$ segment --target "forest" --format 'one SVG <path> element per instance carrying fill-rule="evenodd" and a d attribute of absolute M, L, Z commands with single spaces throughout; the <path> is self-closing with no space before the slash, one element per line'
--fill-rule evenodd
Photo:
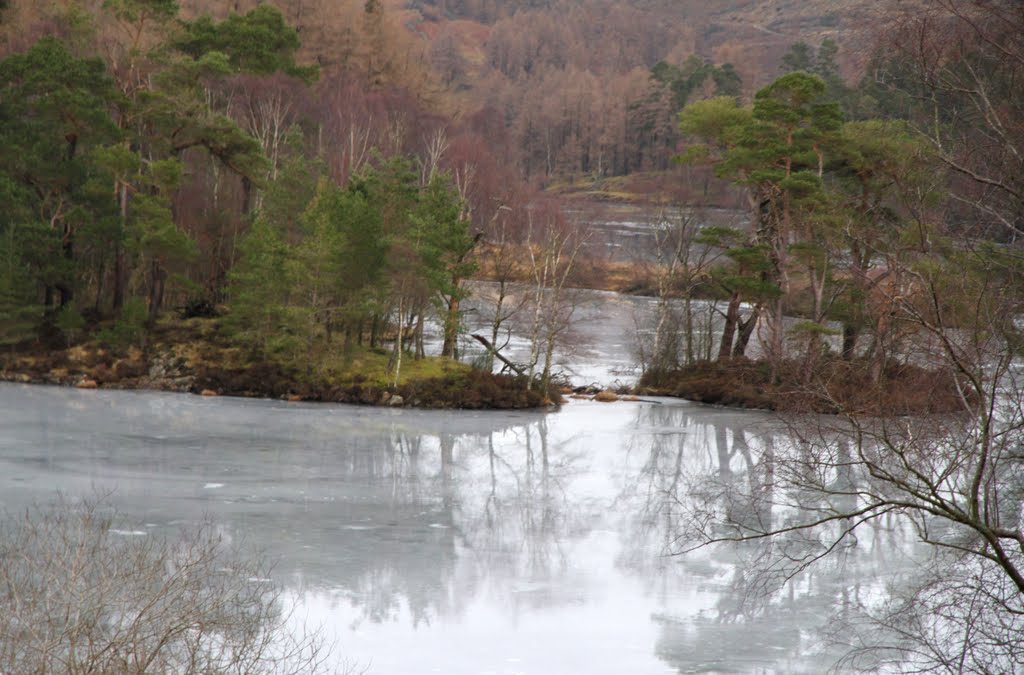
<path fill-rule="evenodd" d="M 572 286 L 608 287 L 611 272 L 587 257 L 588 229 L 571 207 L 580 196 L 624 199 L 661 206 L 656 263 L 627 266 L 624 284 L 658 297 L 658 320 L 637 344 L 648 390 L 758 407 L 801 406 L 828 412 L 855 406 L 896 411 L 953 409 L 978 393 L 965 373 L 936 369 L 920 354 L 942 348 L 946 328 L 966 328 L 986 316 L 985 330 L 1010 338 L 1018 290 L 1016 237 L 1021 221 L 1021 103 L 1016 84 L 1019 15 L 1000 3 L 934 3 L 925 14 L 898 3 L 887 9 L 886 29 L 870 36 L 847 28 L 864 8 L 852 2 L 846 14 L 791 12 L 812 40 L 762 46 L 776 66 L 769 76 L 760 61 L 718 62 L 712 56 L 737 51 L 721 34 L 723 13 L 676 6 L 559 2 L 516 9 L 483 5 L 344 5 L 333 12 L 313 2 L 228 7 L 166 0 L 62 0 L 49 5 L 6 4 L 0 94 L 3 123 L 0 337 L 12 352 L 51 351 L 86 342 L 105 345 L 98 385 L 139 371 L 149 344 L 184 341 L 172 319 L 217 318 L 216 329 L 187 340 L 215 342 L 237 375 L 259 363 L 317 383 L 316 391 L 373 374 L 378 388 L 397 387 L 414 368 L 437 375 L 424 345 L 427 328 L 440 325 L 442 371 L 460 370 L 458 344 L 465 331 L 459 307 L 474 277 L 496 282 L 485 364 L 495 363 L 499 331 L 514 311 L 532 314 L 530 360 L 507 368 L 547 392 L 556 369 L 553 353 L 572 321 Z M 699 222 L 707 207 L 730 207 L 747 218 L 727 223 Z M 248 390 L 221 373 L 192 389 Z M 532 288 L 530 309 L 508 305 L 510 287 Z M 762 20 L 757 6 L 737 3 L 730 20 Z M 871 37 L 873 51 L 840 48 Z M 142 348 L 143 358 L 124 359 L 131 347 Z M 949 394 L 914 399 L 920 389 Z"/>
<path fill-rule="evenodd" d="M 654 26 L 670 8 L 561 3 L 496 13 L 484 6 L 396 8 L 372 1 L 328 16 L 314 4 L 257 5 L 248 10 L 137 1 L 6 6 L 2 71 L 5 158 L 3 164 L 4 217 L 0 300 L 5 344 L 65 346 L 92 337 L 119 349 L 144 344 L 163 314 L 225 316 L 217 335 L 261 359 L 298 366 L 327 379 L 353 369 L 354 355 L 392 346 L 384 378 L 397 387 L 404 353 L 422 362 L 427 321 L 443 325 L 442 357 L 455 358 L 466 279 L 475 276 L 536 286 L 531 361 L 515 370 L 550 382 L 554 345 L 571 319 L 561 287 L 586 284 L 577 259 L 586 229 L 568 219 L 557 193 L 632 178 L 630 199 L 666 202 L 666 187 L 677 209 L 737 203 L 752 214 L 753 227 L 697 227 L 690 216 L 660 223 L 659 264 L 630 270 L 634 285 L 659 295 L 659 314 L 653 340 L 640 346 L 647 384 L 715 402 L 729 400 L 772 407 L 771 385 L 827 371 L 842 388 L 919 383 L 926 373 L 892 368 L 910 333 L 897 320 L 893 297 L 923 284 L 918 266 L 934 265 L 930 283 L 949 280 L 943 271 L 1008 256 L 1014 231 L 1013 143 L 995 143 L 1012 126 L 948 84 L 914 76 L 957 55 L 879 51 L 852 81 L 835 38 L 793 43 L 779 58 L 775 81 L 754 91 L 759 74 L 746 64 L 717 63 L 692 51 L 713 43 L 714 26 L 676 33 Z M 756 331 L 769 370 L 751 375 L 761 394 L 723 391 L 693 365 L 744 357 Z M 948 77 L 984 77 L 985 93 L 1015 103 L 1004 65 L 968 35 L 955 44 L 986 67 Z M 957 14 L 938 8 L 934 20 L 904 21 L 879 39 L 903 46 L 912 30 L 938 40 Z M 489 26 L 474 69 L 467 66 L 467 20 Z M 503 289 L 494 299 L 492 344 L 509 312 Z M 692 300 L 722 300 L 721 317 L 695 317 Z M 615 33 L 604 49 L 587 49 L 602 30 Z M 920 123 L 937 113 L 949 122 L 931 131 Z M 717 354 L 710 353 L 711 331 L 722 320 Z M 511 265 L 509 252 L 526 252 L 529 265 Z M 836 360 L 827 346 L 835 333 L 842 336 Z M 979 141 L 1000 146 L 979 154 Z M 938 288 L 943 303 L 957 294 Z M 691 381 L 674 381 L 683 366 Z"/>

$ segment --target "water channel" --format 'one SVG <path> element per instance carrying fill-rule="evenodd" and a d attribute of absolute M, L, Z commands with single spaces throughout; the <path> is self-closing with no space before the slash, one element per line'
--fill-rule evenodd
<path fill-rule="evenodd" d="M 267 552 L 296 609 L 295 620 L 320 625 L 336 642 L 336 658 L 385 675 L 410 673 L 821 673 L 839 654 L 821 630 L 852 603 L 880 594 L 912 555 L 895 528 L 877 528 L 848 552 L 801 574 L 770 597 L 752 598 L 744 581 L 757 548 L 705 549 L 677 557 L 686 494 L 704 478 L 745 480 L 758 472 L 759 458 L 778 433 L 769 416 L 664 399 L 610 404 L 574 400 L 557 413 L 416 411 L 136 392 L 97 391 L 0 384 L 0 505 L 10 513 L 60 493 L 70 496 L 109 493 L 109 501 L 146 532 L 168 532 L 210 516 L 228 537 Z"/>

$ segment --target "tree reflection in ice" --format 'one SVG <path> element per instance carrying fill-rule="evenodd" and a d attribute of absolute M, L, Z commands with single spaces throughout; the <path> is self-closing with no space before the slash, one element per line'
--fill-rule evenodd
<path fill-rule="evenodd" d="M 801 450 L 763 413 L 725 410 L 678 402 L 601 404 L 575 401 L 557 414 L 437 412 L 305 405 L 105 392 L 0 387 L 0 408 L 13 410 L 0 432 L 0 487 L 9 510 L 57 486 L 69 495 L 109 487 L 119 510 L 159 529 L 212 516 L 228 537 L 251 542 L 279 560 L 278 571 L 303 611 L 334 629 L 345 656 L 379 664 L 379 672 L 424 672 L 431 663 L 445 672 L 479 672 L 513 659 L 537 671 L 663 673 L 665 668 L 815 672 L 840 652 L 827 649 L 822 627 L 880 601 L 902 565 L 906 536 L 896 521 L 879 520 L 821 563 L 804 570 L 790 565 L 819 550 L 822 543 L 796 533 L 788 538 L 716 545 L 680 555 L 701 528 L 724 527 L 721 534 L 777 527 L 802 508 L 828 508 L 827 504 L 779 488 L 780 453 Z"/>

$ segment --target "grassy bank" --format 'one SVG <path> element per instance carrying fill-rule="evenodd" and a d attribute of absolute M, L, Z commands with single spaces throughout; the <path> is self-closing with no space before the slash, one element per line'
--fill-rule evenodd
<path fill-rule="evenodd" d="M 390 352 L 362 347 L 317 352 L 289 359 L 262 357 L 227 340 L 217 318 L 164 319 L 134 344 L 118 345 L 96 337 L 63 347 L 38 344 L 21 344 L 0 354 L 0 380 L 94 388 L 141 389 L 188 392 L 209 396 L 223 395 L 405 407 L 488 409 L 536 408 L 562 401 L 556 389 L 544 394 L 528 387 L 524 379 L 486 373 L 450 359 L 435 357 L 416 359 L 404 356 L 397 384 L 389 370 Z"/>

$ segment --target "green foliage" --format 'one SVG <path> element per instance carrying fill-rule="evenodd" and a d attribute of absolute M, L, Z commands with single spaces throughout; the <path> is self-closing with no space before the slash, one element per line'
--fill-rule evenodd
<path fill-rule="evenodd" d="M 839 45 L 830 38 L 824 38 L 817 49 L 802 41 L 793 44 L 783 57 L 780 69 L 783 74 L 800 71 L 818 76 L 825 85 L 825 98 L 838 104 L 844 112 L 849 117 L 861 108 L 860 100 L 861 96 L 847 85 L 841 75 L 838 61 Z"/>
<path fill-rule="evenodd" d="M 795 72 L 783 76 L 757 93 L 752 108 L 741 108 L 734 98 L 722 97 L 694 103 L 680 112 L 680 128 L 683 133 L 706 141 L 704 147 L 715 147 L 716 174 L 743 184 L 758 185 L 768 191 L 770 185 L 799 197 L 811 197 L 820 187 L 814 174 L 821 168 L 823 147 L 836 141 L 843 120 L 836 103 L 821 99 L 826 87 L 821 79 L 803 72 Z"/>
<path fill-rule="evenodd" d="M 296 125 L 288 130 L 278 172 L 275 179 L 269 182 L 263 192 L 263 197 L 259 215 L 291 238 L 297 235 L 300 217 L 312 200 L 321 177 L 328 172 L 322 161 L 309 159 L 306 155 L 302 130 Z"/>
<path fill-rule="evenodd" d="M 222 54 L 233 72 L 245 72 L 257 74 L 269 74 L 280 71 L 310 82 L 316 79 L 318 71 L 315 66 L 302 67 L 295 64 L 294 55 L 300 45 L 297 32 L 286 23 L 280 11 L 271 5 L 262 4 L 244 15 L 232 14 L 222 22 L 216 23 L 208 16 L 203 16 L 194 21 L 185 24 L 183 36 L 176 41 L 175 46 L 197 61 L 214 53 Z"/>
<path fill-rule="evenodd" d="M 723 148 L 735 146 L 740 140 L 743 131 L 751 121 L 752 113 L 750 109 L 741 107 L 735 97 L 723 96 L 693 103 L 689 105 L 680 112 L 679 119 L 680 129 L 684 134 L 713 141 Z"/>
<path fill-rule="evenodd" d="M 791 45 L 787 53 L 783 56 L 780 68 L 783 73 L 799 71 L 812 72 L 814 61 L 814 49 L 802 40 Z"/>
<path fill-rule="evenodd" d="M 460 217 L 462 206 L 461 201 L 447 174 L 440 173 L 435 175 L 421 193 L 418 205 L 411 218 L 411 222 L 417 242 L 417 248 L 425 276 L 433 289 L 445 296 L 459 295 L 463 292 L 457 285 L 458 280 L 466 278 L 475 271 L 475 264 L 465 258 L 475 242 L 468 229 L 467 222 Z"/>
<path fill-rule="evenodd" d="M 260 217 L 253 225 L 240 243 L 241 261 L 231 270 L 229 287 L 230 311 L 224 321 L 225 328 L 237 340 L 266 354 L 295 352 L 301 344 L 295 313 L 289 303 L 291 292 L 287 269 L 290 252 L 279 230 Z"/>
<path fill-rule="evenodd" d="M 277 181 L 268 186 L 264 212 L 241 243 L 242 259 L 231 275 L 229 328 L 237 339 L 264 352 L 305 350 L 310 353 L 330 346 L 333 334 L 360 335 L 364 327 L 384 319 L 396 304 L 425 311 L 435 299 L 462 295 L 457 282 L 474 270 L 465 257 L 475 242 L 461 216 L 461 203 L 448 175 L 439 173 L 423 187 L 408 161 L 397 157 L 363 169 L 343 187 L 321 178 L 312 194 L 281 189 L 285 185 L 298 185 L 318 167 L 298 161 L 286 163 Z M 291 206 L 307 204 L 297 222 L 288 217 Z M 285 343 L 274 343 L 273 336 L 289 335 Z"/>
<path fill-rule="evenodd" d="M 790 333 L 795 336 L 832 336 L 839 335 L 841 331 L 817 322 L 806 320 L 795 323 L 790 329 Z"/>
<path fill-rule="evenodd" d="M 54 324 L 64 336 L 69 346 L 82 335 L 87 324 L 76 302 L 72 302 L 67 304 L 58 311 Z"/>
<path fill-rule="evenodd" d="M 112 326 L 101 330 L 96 334 L 97 339 L 108 344 L 117 349 L 123 349 L 140 344 L 146 333 L 146 325 L 148 313 L 145 303 L 138 299 L 131 299 L 125 303 L 119 316 Z"/>
<path fill-rule="evenodd" d="M 748 188 L 752 203 L 757 204 L 752 228 L 745 242 L 733 237 L 720 238 L 733 267 L 716 272 L 717 282 L 731 294 L 733 304 L 739 298 L 758 303 L 770 303 L 772 358 L 778 363 L 784 347 L 782 338 L 785 303 L 792 289 L 790 281 L 794 267 L 804 273 L 813 287 L 815 319 L 824 313 L 822 286 L 832 280 L 829 273 L 840 216 L 836 212 L 835 201 L 826 191 L 825 170 L 841 141 L 842 114 L 837 103 L 826 98 L 826 84 L 821 78 L 800 69 L 783 75 L 756 93 L 752 107 L 742 109 L 734 99 L 720 98 L 688 105 L 680 114 L 680 130 L 701 142 L 701 154 L 712 159 L 716 175 Z M 798 49 L 791 60 L 794 64 L 807 53 Z"/>
<path fill-rule="evenodd" d="M 668 89 L 671 94 L 671 102 L 674 109 L 678 110 L 686 106 L 693 94 L 710 82 L 714 85 L 714 96 L 738 97 L 742 90 L 742 80 L 732 64 L 726 63 L 719 67 L 708 61 L 704 61 L 692 54 L 681 66 L 676 66 L 663 61 L 658 62 L 651 70 L 651 78 Z"/>
<path fill-rule="evenodd" d="M 80 59 L 71 55 L 61 42 L 53 38 L 43 38 L 25 53 L 12 55 L 0 61 L 0 144 L 5 149 L 0 155 L 0 197 L 4 211 L 29 214 L 69 233 L 77 223 L 70 217 L 76 208 L 85 208 L 83 189 L 91 172 L 87 150 L 116 138 L 117 130 L 110 116 L 110 102 L 117 100 L 116 90 L 99 59 Z"/>
<path fill-rule="evenodd" d="M 26 263 L 20 247 L 19 227 L 9 224 L 0 229 L 0 345 L 14 343 L 30 338 L 34 333 L 43 315 L 43 308 L 37 297 L 37 287 L 32 271 Z"/>

